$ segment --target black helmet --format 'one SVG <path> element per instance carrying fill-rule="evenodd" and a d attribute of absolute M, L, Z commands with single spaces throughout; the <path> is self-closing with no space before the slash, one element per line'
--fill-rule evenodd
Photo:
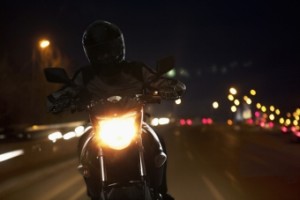
<path fill-rule="evenodd" d="M 121 62 L 125 59 L 125 45 L 123 35 L 120 29 L 115 25 L 111 23 L 106 21 L 98 20 L 89 25 L 85 31 L 83 35 L 82 42 L 85 53 L 90 63 L 94 66 L 99 67 L 103 67 L 117 64 Z M 102 71 L 104 70 L 99 69 Z"/>

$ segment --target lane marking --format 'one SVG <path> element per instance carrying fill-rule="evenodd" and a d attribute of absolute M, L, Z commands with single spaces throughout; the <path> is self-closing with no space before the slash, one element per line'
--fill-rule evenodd
<path fill-rule="evenodd" d="M 24 150 L 23 149 L 20 149 L 16 150 L 8 152 L 1 154 L 0 155 L 0 162 L 2 162 L 16 157 L 20 156 L 24 154 Z"/>
<path fill-rule="evenodd" d="M 248 155 L 248 158 L 253 161 L 257 163 L 271 168 L 270 164 L 268 163 L 260 157 L 256 155 Z"/>
<path fill-rule="evenodd" d="M 202 175 L 201 176 L 201 177 L 204 182 L 210 191 L 213 196 L 216 200 L 225 200 L 225 199 L 221 194 L 216 187 L 206 176 Z"/>
<path fill-rule="evenodd" d="M 184 141 L 183 143 L 185 148 L 189 149 L 189 145 L 188 145 L 187 141 Z"/>
<path fill-rule="evenodd" d="M 225 175 L 231 182 L 232 187 L 236 190 L 241 194 L 245 194 L 244 193 L 241 187 L 240 186 L 239 182 L 238 181 L 234 175 L 230 172 L 227 170 L 225 170 Z"/>
<path fill-rule="evenodd" d="M 82 177 L 80 176 L 74 176 L 73 178 L 68 180 L 66 183 L 58 185 L 55 189 L 54 187 L 50 194 L 45 195 L 45 197 L 43 197 L 43 200 L 47 200 L 56 199 L 58 198 L 54 198 L 58 195 L 62 193 L 68 188 L 69 188 L 74 185 L 78 183 L 80 180 L 81 182 Z"/>
<path fill-rule="evenodd" d="M 13 193 L 14 191 L 19 190 L 29 185 L 42 180 L 42 177 L 46 177 L 54 175 L 59 171 L 64 170 L 67 168 L 74 167 L 75 159 L 74 160 L 73 158 L 68 160 L 61 163 L 55 164 L 50 167 L 46 167 L 34 172 L 35 173 L 31 172 L 18 176 L 14 177 L 13 178 L 8 180 L 1 183 L 0 184 L 0 193 L 1 195 Z"/>
<path fill-rule="evenodd" d="M 78 200 L 80 196 L 81 198 L 84 194 L 86 190 L 86 187 L 84 186 L 82 187 L 75 193 L 69 198 L 67 199 L 72 200 Z"/>
<path fill-rule="evenodd" d="M 180 136 L 181 134 L 182 133 L 178 130 L 174 131 L 174 133 L 175 136 Z"/>
<path fill-rule="evenodd" d="M 188 157 L 191 161 L 194 161 L 195 159 L 192 153 L 188 150 L 186 150 L 186 153 Z"/>
<path fill-rule="evenodd" d="M 230 171 L 225 170 L 225 174 L 230 181 L 234 183 L 237 183 L 237 179 L 233 176 L 235 175 L 231 175 L 233 174 L 229 172 Z"/>

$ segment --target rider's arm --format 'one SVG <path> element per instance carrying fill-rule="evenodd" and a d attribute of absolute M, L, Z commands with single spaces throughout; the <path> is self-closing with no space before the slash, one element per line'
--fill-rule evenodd
<path fill-rule="evenodd" d="M 72 97 L 73 99 L 75 95 L 76 97 L 76 91 L 71 87 L 64 87 L 59 90 L 54 92 L 51 94 L 47 96 L 47 107 L 49 112 L 54 113 L 59 113 L 63 111 L 67 108 L 69 108 L 72 104 Z"/>
<path fill-rule="evenodd" d="M 71 106 L 72 106 L 72 100 L 73 100 L 77 97 L 81 90 L 80 87 L 81 89 L 80 85 L 83 85 L 82 76 L 82 72 L 81 74 L 79 70 L 77 74 L 76 72 L 73 78 L 74 86 L 63 86 L 63 87 L 47 96 L 47 108 L 49 112 L 54 113 L 58 113 L 63 112 L 63 111 Z"/>
<path fill-rule="evenodd" d="M 146 66 L 144 66 L 142 72 L 143 70 L 143 77 L 147 87 L 152 90 L 157 90 L 162 97 L 162 98 L 167 99 L 177 99 L 181 97 L 185 92 L 186 91 L 186 87 L 184 83 L 183 83 L 178 80 L 159 76 L 150 68 Z"/>

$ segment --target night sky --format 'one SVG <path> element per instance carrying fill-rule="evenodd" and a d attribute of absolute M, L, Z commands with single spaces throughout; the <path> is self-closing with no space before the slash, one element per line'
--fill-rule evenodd
<path fill-rule="evenodd" d="M 0 9 L 1 23 L 1 43 L 0 52 L 14 60 L 15 65 L 20 66 L 29 60 L 36 41 L 46 35 L 59 50 L 70 59 L 75 69 L 87 63 L 81 45 L 81 39 L 84 29 L 92 22 L 97 19 L 107 20 L 119 26 L 124 33 L 127 59 L 142 61 L 150 66 L 155 67 L 156 60 L 168 55 L 174 55 L 176 62 L 176 67 L 180 72 L 178 78 L 187 84 L 188 88 L 185 98 L 185 102 L 190 102 L 182 105 L 182 110 L 189 111 L 191 115 L 205 115 L 208 111 L 212 101 L 226 99 L 227 89 L 231 86 L 237 86 L 241 92 L 245 92 L 254 87 L 257 91 L 257 99 L 268 105 L 273 104 L 285 110 L 290 111 L 300 106 L 300 72 L 299 5 L 298 1 L 179 1 L 113 1 L 94 1 L 64 0 L 58 1 L 42 0 L 30 1 L 3 1 Z"/>

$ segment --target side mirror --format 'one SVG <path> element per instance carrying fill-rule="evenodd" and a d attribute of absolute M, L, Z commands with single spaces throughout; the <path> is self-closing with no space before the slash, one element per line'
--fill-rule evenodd
<path fill-rule="evenodd" d="M 63 68 L 45 68 L 44 71 L 45 76 L 47 81 L 50 82 L 55 83 L 70 84 L 72 82 L 70 78 L 68 76 L 66 72 Z"/>
<path fill-rule="evenodd" d="M 174 58 L 173 56 L 170 56 L 166 57 L 157 61 L 156 72 L 160 75 L 162 75 L 166 73 L 172 69 L 174 68 L 175 62 Z"/>

